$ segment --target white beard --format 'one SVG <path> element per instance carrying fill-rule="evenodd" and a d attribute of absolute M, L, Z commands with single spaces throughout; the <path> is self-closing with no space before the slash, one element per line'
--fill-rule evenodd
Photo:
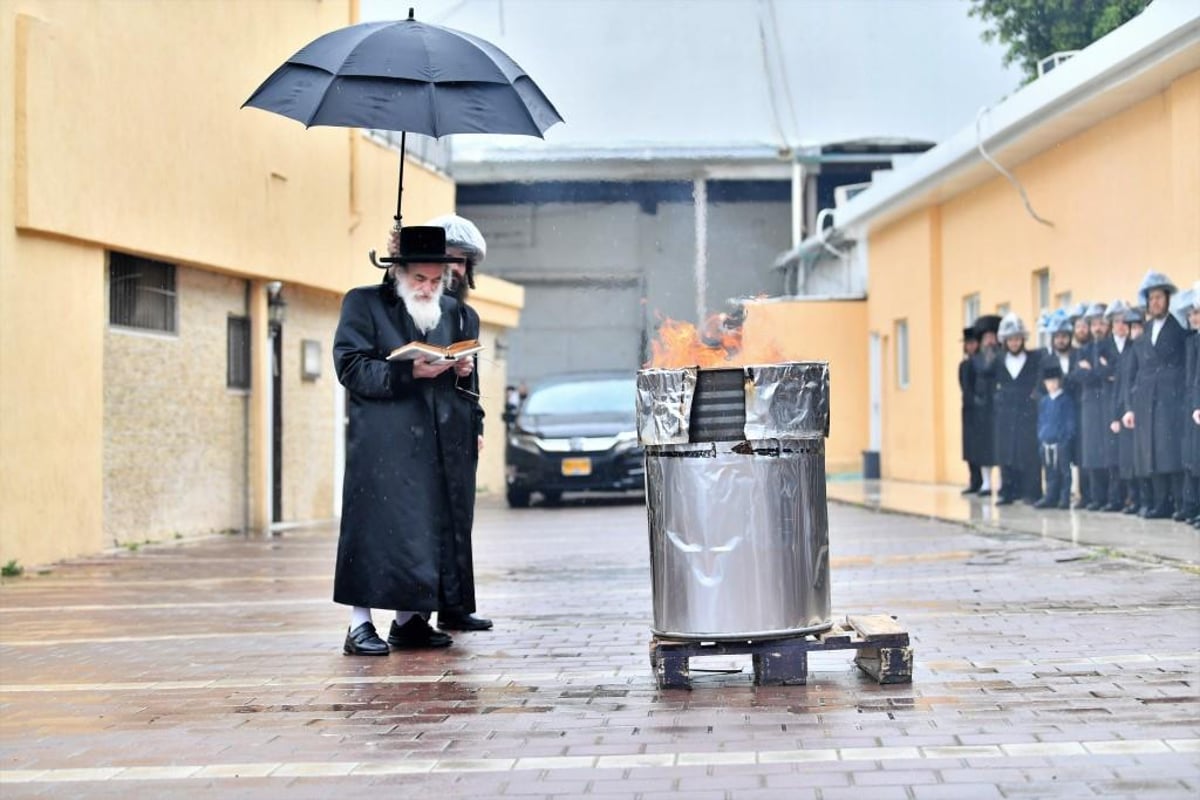
<path fill-rule="evenodd" d="M 407 311 L 416 326 L 422 333 L 426 333 L 438 325 L 441 316 L 440 299 L 443 293 L 441 285 L 429 301 L 423 301 L 417 298 L 405 281 L 403 274 L 399 274 L 395 283 L 397 294 L 404 303 Z"/>

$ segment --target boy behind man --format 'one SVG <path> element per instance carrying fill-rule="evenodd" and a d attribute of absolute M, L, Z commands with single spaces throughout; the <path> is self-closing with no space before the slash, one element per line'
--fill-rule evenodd
<path fill-rule="evenodd" d="M 1038 438 L 1045 478 L 1045 492 L 1043 498 L 1035 504 L 1036 508 L 1070 508 L 1071 483 L 1070 457 L 1072 445 L 1077 435 L 1078 427 L 1074 402 L 1062 389 L 1063 374 L 1061 367 L 1054 356 L 1045 360 L 1042 366 L 1042 380 L 1046 393 L 1039 401 L 1038 412 Z"/>

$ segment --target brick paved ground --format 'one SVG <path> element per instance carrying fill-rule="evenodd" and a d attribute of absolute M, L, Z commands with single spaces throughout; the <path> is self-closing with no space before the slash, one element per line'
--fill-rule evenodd
<path fill-rule="evenodd" d="M 511 511 L 492 506 L 480 509 L 476 538 L 481 610 L 498 622 L 494 632 L 459 635 L 450 650 L 363 660 L 339 654 L 346 616 L 328 601 L 335 538 L 331 530 L 295 532 L 273 540 L 218 539 L 79 561 L 4 584 L 0 591 L 0 785 L 3 798 L 186 796 L 324 798 L 380 785 L 394 797 L 756 798 L 1194 797 L 1200 789 L 1200 577 L 1191 569 L 1116 558 L 1032 534 L 983 535 L 958 526 L 841 507 L 830 509 L 834 613 L 893 613 L 912 633 L 916 657 L 914 684 L 880 687 L 853 669 L 849 651 L 813 656 L 808 686 L 754 688 L 747 659 L 719 659 L 696 666 L 742 671 L 696 677 L 694 691 L 656 691 L 646 660 L 650 599 L 644 508 L 633 503 Z"/>

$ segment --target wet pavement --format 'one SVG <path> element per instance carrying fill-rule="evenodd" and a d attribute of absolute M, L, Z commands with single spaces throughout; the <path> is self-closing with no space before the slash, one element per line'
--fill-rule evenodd
<path fill-rule="evenodd" d="M 1127 514 L 1078 510 L 1038 510 L 1020 502 L 1009 506 L 996 506 L 994 497 L 962 496 L 962 487 L 886 480 L 836 479 L 828 484 L 829 499 L 871 509 L 959 523 L 984 532 L 1000 533 L 1007 532 L 1032 534 L 1075 544 L 1100 548 L 1136 558 L 1165 559 L 1200 566 L 1200 531 L 1182 523 L 1164 520 L 1145 520 Z"/>
<path fill-rule="evenodd" d="M 657 691 L 647 661 L 650 591 L 644 508 L 626 501 L 512 511 L 487 503 L 478 511 L 476 539 L 480 610 L 498 623 L 491 633 L 459 634 L 449 650 L 359 659 L 340 655 L 347 614 L 329 602 L 335 535 L 331 529 L 297 530 L 273 539 L 220 538 L 158 546 L 63 564 L 0 586 L 0 794 L 4 797 L 327 797 L 379 788 L 394 797 L 803 798 L 1195 797 L 1200 788 L 1200 574 L 1186 565 L 1128 558 L 1033 532 L 989 530 L 838 505 L 830 508 L 834 615 L 890 613 L 911 633 L 915 655 L 913 684 L 879 686 L 854 668 L 848 650 L 812 655 L 807 686 L 753 687 L 748 655 L 694 662 L 693 690 Z M 1080 516 L 1080 542 L 1094 539 L 1088 516 Z"/>

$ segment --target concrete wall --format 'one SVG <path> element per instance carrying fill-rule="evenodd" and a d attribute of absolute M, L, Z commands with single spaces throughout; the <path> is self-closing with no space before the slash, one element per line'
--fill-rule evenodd
<path fill-rule="evenodd" d="M 246 433 L 248 391 L 227 389 L 227 317 L 246 316 L 246 284 L 244 280 L 195 269 L 176 269 L 178 329 L 176 334 L 151 333 L 107 326 L 104 336 L 104 420 L 104 540 L 113 544 L 224 530 L 241 530 L 248 513 L 245 477 L 248 452 Z"/>
<path fill-rule="evenodd" d="M 960 449 L 959 393 L 955 372 L 959 359 L 964 297 L 978 292 L 984 314 L 1006 303 L 1031 326 L 1037 317 L 1034 272 L 1048 268 L 1052 297 L 1070 291 L 1073 301 L 1136 301 L 1136 288 L 1148 268 L 1164 271 L 1183 288 L 1200 276 L 1200 72 L 1191 72 L 1152 97 L 1014 167 L 1037 212 L 1055 223 L 1053 228 L 1039 224 L 1026 213 L 1015 190 L 1000 176 L 935 208 L 916 212 L 871 234 L 869 241 L 870 275 L 870 329 L 892 338 L 895 319 L 909 318 L 912 347 L 912 387 L 899 391 L 894 378 L 894 341 L 884 346 L 883 469 L 886 478 L 956 482 L 966 480 Z"/>
<path fill-rule="evenodd" d="M 828 361 L 830 366 L 830 436 L 826 444 L 826 466 L 829 473 L 860 471 L 868 441 L 867 334 L 867 302 L 860 300 L 779 300 L 748 303 L 743 335 L 744 351 L 776 350 L 783 359 Z"/>

